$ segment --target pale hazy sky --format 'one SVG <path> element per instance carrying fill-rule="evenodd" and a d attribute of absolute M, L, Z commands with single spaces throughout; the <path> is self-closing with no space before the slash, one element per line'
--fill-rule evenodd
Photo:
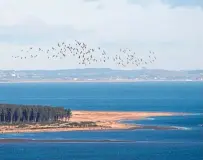
<path fill-rule="evenodd" d="M 158 59 L 155 63 L 146 68 L 173 69 L 203 69 L 203 0 L 0 0 L 0 69 L 54 69 L 81 68 L 72 57 L 61 60 L 48 60 L 43 56 L 35 60 L 15 60 L 10 57 L 20 54 L 21 48 L 25 48 L 31 46 L 42 47 L 47 48 L 55 44 L 59 41 L 65 41 L 71 44 L 75 39 L 85 41 L 92 47 L 101 46 L 107 50 L 109 54 L 114 55 L 119 48 L 126 47 L 133 49 L 143 57 L 151 50 L 156 52 Z M 105 65 L 100 64 L 88 66 L 91 67 L 100 67 L 117 68 L 110 62 Z"/>

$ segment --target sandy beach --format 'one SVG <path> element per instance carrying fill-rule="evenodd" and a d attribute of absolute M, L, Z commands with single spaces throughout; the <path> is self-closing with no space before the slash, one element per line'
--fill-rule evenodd
<path fill-rule="evenodd" d="M 165 116 L 171 116 L 178 115 L 182 116 L 186 115 L 183 113 L 179 113 L 159 112 L 123 112 L 91 111 L 75 111 L 71 112 L 73 113 L 72 117 L 68 123 L 68 121 L 64 119 L 57 123 L 43 125 L 41 124 L 28 124 L 23 126 L 13 125 L 0 125 L 0 132 L 1 134 L 10 133 L 16 133 L 37 132 L 54 132 L 71 131 L 75 131 L 96 130 L 116 130 L 135 129 L 166 129 L 164 130 L 171 129 L 178 129 L 174 127 L 173 127 L 145 126 L 144 126 L 125 124 L 120 121 L 125 120 L 134 120 L 143 119 L 148 117 Z M 96 124 L 95 126 L 89 126 L 85 124 L 81 126 L 76 126 L 72 125 L 70 128 L 69 124 L 72 123 L 81 123 L 84 122 L 92 122 Z"/>

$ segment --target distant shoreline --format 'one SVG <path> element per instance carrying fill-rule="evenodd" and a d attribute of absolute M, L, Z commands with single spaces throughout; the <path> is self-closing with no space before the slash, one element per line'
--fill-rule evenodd
<path fill-rule="evenodd" d="M 203 80 L 35 80 L 37 81 L 29 80 L 23 80 L 21 81 L 0 81 L 0 85 L 2 83 L 3 85 L 3 83 L 7 84 L 18 83 L 130 83 L 135 82 L 133 83 L 140 82 L 203 82 Z"/>
<path fill-rule="evenodd" d="M 187 114 L 183 113 L 179 113 L 161 112 L 124 112 L 102 111 L 72 111 L 73 115 L 70 122 L 69 123 L 66 119 L 62 120 L 58 123 L 46 124 L 47 125 L 39 124 L 28 124 L 23 126 L 17 125 L 5 125 L 1 124 L 0 127 L 0 134 L 13 133 L 18 133 L 51 132 L 57 132 L 78 131 L 94 131 L 115 130 L 127 130 L 144 129 L 165 130 L 177 130 L 184 129 L 180 127 L 168 126 L 145 126 L 133 124 L 126 124 L 121 122 L 121 121 L 126 120 L 135 120 L 144 119 L 149 117 L 166 116 L 183 116 Z M 88 123 L 91 124 L 96 124 L 94 125 L 88 125 Z M 71 127 L 70 128 L 70 123 L 72 123 Z M 75 126 L 74 123 L 78 123 Z"/>

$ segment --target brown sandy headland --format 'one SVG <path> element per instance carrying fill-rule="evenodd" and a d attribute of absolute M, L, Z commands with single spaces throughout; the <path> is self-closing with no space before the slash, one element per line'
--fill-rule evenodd
<path fill-rule="evenodd" d="M 72 111 L 72 117 L 69 122 L 67 119 L 61 119 L 59 122 L 39 124 L 31 124 L 33 123 L 25 124 L 14 124 L 10 125 L 2 124 L 0 126 L 0 133 L 4 134 L 5 133 L 16 133 L 37 132 L 52 132 L 73 131 L 84 131 L 99 130 L 97 131 L 104 130 L 126 130 L 133 129 L 131 130 L 138 129 L 155 129 L 159 130 L 161 129 L 165 130 L 172 129 L 180 129 L 180 128 L 168 126 L 164 127 L 165 126 L 142 126 L 134 124 L 126 124 L 121 122 L 121 121 L 126 120 L 136 120 L 143 119 L 148 117 L 167 116 L 183 116 L 187 114 L 183 113 L 161 112 L 122 112 L 102 111 Z"/>

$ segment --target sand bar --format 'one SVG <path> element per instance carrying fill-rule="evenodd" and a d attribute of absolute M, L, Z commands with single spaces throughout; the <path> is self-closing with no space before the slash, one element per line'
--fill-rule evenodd
<path fill-rule="evenodd" d="M 156 130 L 165 129 L 163 130 L 172 129 L 177 129 L 176 127 L 172 127 L 168 126 L 167 127 L 159 126 L 143 126 L 132 124 L 125 124 L 120 121 L 125 120 L 136 120 L 143 119 L 148 117 L 167 116 L 183 116 L 187 114 L 182 113 L 160 112 L 120 112 L 100 111 L 73 111 L 73 115 L 69 123 L 67 120 L 63 120 L 62 119 L 60 123 L 41 125 L 42 124 L 27 124 L 26 126 L 20 127 L 16 125 L 0 125 L 0 133 L 4 134 L 7 133 L 16 133 L 37 132 L 55 132 L 70 131 L 74 131 L 103 130 L 119 130 L 140 129 L 158 129 Z M 78 123 L 83 122 L 93 122 L 97 125 L 93 126 L 84 126 L 86 125 L 80 126 L 68 126 L 69 124 L 74 122 Z"/>

